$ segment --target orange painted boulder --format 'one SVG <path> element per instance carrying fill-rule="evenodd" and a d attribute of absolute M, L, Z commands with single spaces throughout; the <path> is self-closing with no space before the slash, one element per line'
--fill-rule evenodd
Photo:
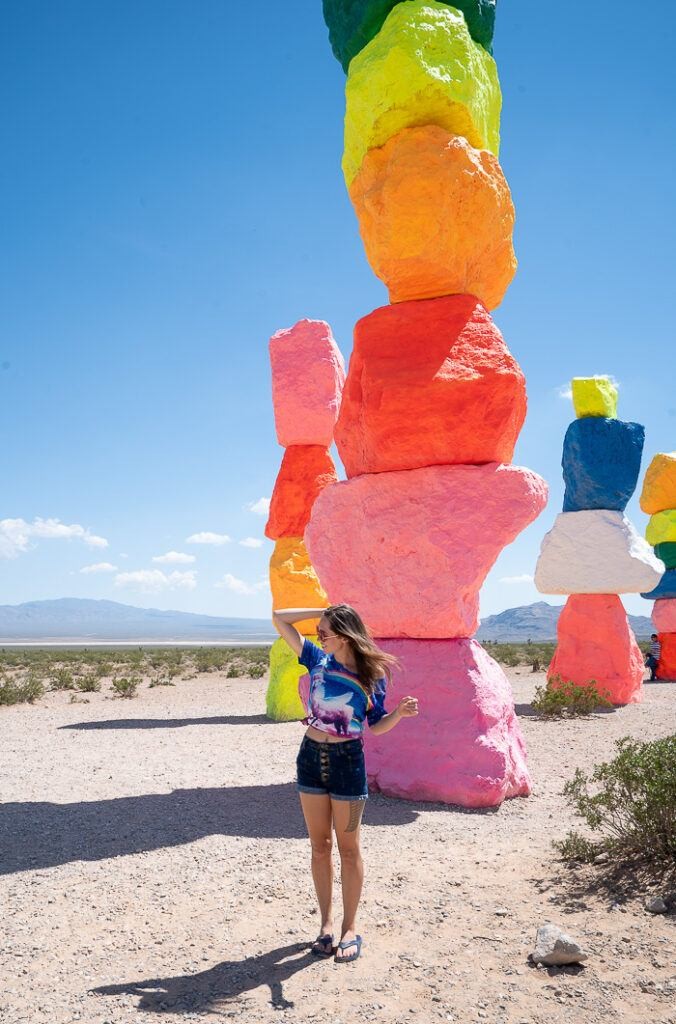
<path fill-rule="evenodd" d="M 510 191 L 496 157 L 486 150 L 474 149 L 466 139 L 433 124 L 404 129 L 379 148 L 369 150 L 350 189 L 367 257 L 374 272 L 387 286 L 391 303 L 454 294 L 472 294 L 491 310 L 499 305 L 515 273 L 517 264 L 512 243 L 514 212 Z"/>
<path fill-rule="evenodd" d="M 659 640 L 661 644 L 661 653 L 656 673 L 657 678 L 663 680 L 676 681 L 676 632 L 659 633 Z"/>
<path fill-rule="evenodd" d="M 510 462 L 526 411 L 526 392 L 523 374 L 485 308 L 473 296 L 460 295 L 381 307 L 358 322 L 355 328 L 354 345 L 335 434 L 336 444 L 348 476 L 437 465 Z"/>
<path fill-rule="evenodd" d="M 548 680 L 558 676 L 562 681 L 584 686 L 594 681 L 600 694 L 607 690 L 609 699 L 615 706 L 638 702 L 642 699 L 642 682 L 644 675 L 643 657 L 628 621 L 626 612 L 620 598 L 615 594 L 577 594 L 569 597 L 557 623 L 558 645 L 548 671 Z"/>
<path fill-rule="evenodd" d="M 640 507 L 646 514 L 651 515 L 670 509 L 676 508 L 676 452 L 670 453 L 660 453 L 655 455 L 647 469 L 640 498 Z"/>
<path fill-rule="evenodd" d="M 270 584 L 274 609 L 294 608 L 320 608 L 328 606 L 327 596 L 320 584 L 316 573 L 310 562 L 307 550 L 301 537 L 277 539 L 270 563 Z M 316 634 L 318 619 L 309 619 L 296 623 L 296 628 L 304 635 Z"/>
<path fill-rule="evenodd" d="M 676 633 L 676 598 L 659 599 L 654 602 L 652 614 L 652 619 L 655 629 L 659 633 Z"/>
<path fill-rule="evenodd" d="M 309 520 L 312 507 L 317 496 L 324 487 L 338 479 L 334 463 L 327 449 L 322 446 L 292 446 L 286 449 L 271 499 L 269 518 L 265 528 L 265 536 L 274 540 L 286 537 L 302 537 Z"/>
<path fill-rule="evenodd" d="M 478 627 L 478 591 L 501 550 L 543 510 L 547 497 L 547 484 L 536 474 L 521 467 L 492 464 L 482 466 L 456 465 L 433 466 L 414 470 L 363 475 L 325 487 L 315 502 L 305 538 L 312 561 L 332 601 L 349 603 L 356 607 L 376 636 L 387 637 L 434 638 L 470 637 Z"/>

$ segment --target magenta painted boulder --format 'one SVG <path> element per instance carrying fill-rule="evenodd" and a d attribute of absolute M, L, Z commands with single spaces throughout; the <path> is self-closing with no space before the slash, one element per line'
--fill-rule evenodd
<path fill-rule="evenodd" d="M 275 423 L 278 441 L 284 447 L 295 445 L 321 445 L 328 448 L 332 443 L 334 429 L 339 410 L 345 377 L 344 359 L 332 335 L 331 328 L 323 321 L 304 319 L 290 328 L 277 331 L 270 340 L 269 349 L 272 372 L 272 386 Z"/>
<path fill-rule="evenodd" d="M 656 632 L 661 633 L 676 633 L 676 598 L 668 598 L 655 601 L 653 606 L 652 617 Z"/>
<path fill-rule="evenodd" d="M 375 737 L 367 727 L 365 736 L 367 769 L 370 787 L 389 796 L 414 800 L 437 801 L 471 807 L 498 806 L 505 798 L 528 795 L 531 788 L 524 743 L 514 709 L 511 687 L 502 669 L 475 640 L 438 640 L 378 640 L 379 646 L 399 658 L 401 667 L 395 673 L 387 693 L 386 708 L 391 711 L 402 696 L 411 695 L 419 698 L 419 716 L 400 721 L 395 733 Z"/>
<path fill-rule="evenodd" d="M 596 684 L 596 689 L 615 705 L 624 705 L 642 700 L 642 682 L 645 671 L 643 657 L 627 618 L 623 604 L 617 594 L 577 594 L 569 597 L 559 617 L 557 628 L 558 644 L 547 674 L 550 682 L 572 682 L 580 686 L 586 686 L 592 682 Z"/>
<path fill-rule="evenodd" d="M 376 635 L 392 637 L 441 638 L 470 637 L 478 627 L 478 594 L 485 577 L 501 551 L 545 508 L 548 486 L 539 475 L 519 467 L 493 463 L 484 465 L 448 465 L 360 476 L 325 487 L 315 502 L 305 539 L 313 564 L 331 601 L 353 604 Z"/>

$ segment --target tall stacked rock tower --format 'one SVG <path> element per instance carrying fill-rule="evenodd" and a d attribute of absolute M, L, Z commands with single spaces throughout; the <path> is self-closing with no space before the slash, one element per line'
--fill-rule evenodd
<path fill-rule="evenodd" d="M 401 665 L 390 700 L 408 691 L 419 696 L 422 712 L 391 737 L 368 737 L 367 766 L 373 787 L 391 795 L 477 806 L 497 805 L 506 797 L 529 793 L 529 778 L 510 688 L 502 670 L 471 637 L 478 627 L 478 589 L 502 548 L 539 514 L 546 501 L 546 484 L 536 474 L 509 464 L 526 412 L 525 380 L 488 311 L 499 304 L 516 270 L 512 236 L 514 213 L 509 190 L 497 159 L 501 98 L 495 62 L 490 55 L 495 0 L 464 0 L 453 5 L 425 0 L 323 0 L 334 51 L 347 71 L 344 172 L 369 262 L 389 290 L 391 303 L 359 320 L 335 438 L 349 480 L 328 486 L 317 498 L 305 536 L 313 562 L 331 600 L 351 603 L 358 609 L 384 649 L 399 657 Z"/>
<path fill-rule="evenodd" d="M 623 513 L 638 481 L 645 429 L 639 424 L 616 419 L 617 391 L 608 377 L 576 378 L 571 383 L 576 416 L 564 438 L 562 464 L 565 487 L 563 511 L 543 541 L 535 575 L 535 587 L 544 594 L 570 594 L 558 623 L 558 646 L 547 673 L 554 686 L 559 680 L 585 686 L 594 680 L 600 693 L 606 691 L 612 703 L 617 705 L 640 701 L 643 675 L 643 659 L 618 594 L 640 592 L 651 580 L 653 585 L 660 579 L 661 565 Z"/>
<path fill-rule="evenodd" d="M 664 563 L 666 570 L 656 588 L 641 596 L 654 600 L 652 618 L 661 643 L 661 656 L 656 674 L 659 679 L 676 680 L 676 452 L 659 454 L 654 457 L 646 473 L 640 500 L 642 510 L 651 516 L 646 533 L 647 541 L 654 546 L 656 556 Z"/>
<path fill-rule="evenodd" d="M 270 340 L 273 400 L 277 438 L 285 453 L 273 492 L 265 535 L 276 542 L 270 565 L 270 582 L 274 607 L 324 607 L 329 603 L 310 562 L 303 538 L 313 504 L 321 490 L 337 479 L 335 467 L 328 450 L 332 442 L 345 379 L 344 360 L 333 338 L 329 325 L 322 321 L 302 320 L 293 327 L 276 332 Z M 266 698 L 267 716 L 279 722 L 301 718 L 305 714 L 298 693 L 298 680 L 304 670 L 300 668 L 296 656 L 280 637 L 272 646 L 270 658 L 270 680 Z M 307 620 L 296 625 L 304 635 L 313 635 L 317 621 Z"/>

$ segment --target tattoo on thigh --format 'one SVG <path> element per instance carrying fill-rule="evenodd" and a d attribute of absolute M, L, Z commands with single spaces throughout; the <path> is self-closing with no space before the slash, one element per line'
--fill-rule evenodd
<path fill-rule="evenodd" d="M 359 826 L 364 807 L 365 801 L 361 800 L 362 801 L 351 802 L 349 810 L 349 819 L 346 828 L 346 832 L 355 832 Z"/>

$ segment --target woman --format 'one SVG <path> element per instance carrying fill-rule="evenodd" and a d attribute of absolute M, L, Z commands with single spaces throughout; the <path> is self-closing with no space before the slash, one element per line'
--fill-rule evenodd
<path fill-rule="evenodd" d="M 361 816 L 368 795 L 362 737 L 365 719 L 375 735 L 390 731 L 403 718 L 418 715 L 418 699 L 408 696 L 401 698 L 395 710 L 388 714 L 384 708 L 385 688 L 397 659 L 378 649 L 356 610 L 345 604 L 322 609 L 286 609 L 273 612 L 273 623 L 310 673 L 307 728 L 297 759 L 298 789 L 312 848 L 311 868 L 321 916 L 321 930 L 311 949 L 316 956 L 333 957 L 338 964 L 354 961 L 360 956 L 362 940 L 354 928 L 363 882 L 363 866 L 359 844 Z M 336 833 L 341 862 L 343 913 L 339 944 L 334 947 L 332 896 L 332 822 Z M 299 633 L 293 623 L 320 616 L 317 634 L 322 650 Z"/>

